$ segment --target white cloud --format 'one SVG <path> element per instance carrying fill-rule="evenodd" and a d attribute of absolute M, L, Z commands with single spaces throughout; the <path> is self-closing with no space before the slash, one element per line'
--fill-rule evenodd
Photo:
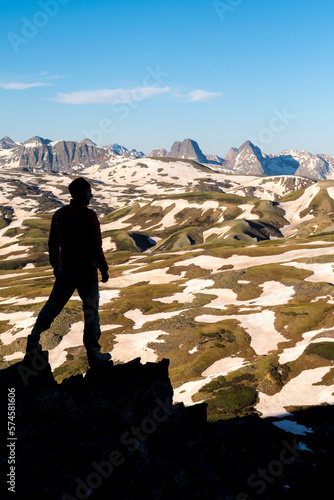
<path fill-rule="evenodd" d="M 204 90 L 200 89 L 196 89 L 189 92 L 188 100 L 192 102 L 206 101 L 213 98 L 220 96 L 224 95 L 223 94 L 222 92 L 211 92 Z"/>
<path fill-rule="evenodd" d="M 23 90 L 36 87 L 41 87 L 51 85 L 48 83 L 44 82 L 28 83 L 18 82 L 14 82 L 6 83 L 0 82 L 0 87 L 4 89 L 15 90 Z"/>
<path fill-rule="evenodd" d="M 139 101 L 157 95 L 169 92 L 171 87 L 136 87 L 131 89 L 106 89 L 90 91 L 77 91 L 69 93 L 58 93 L 56 97 L 52 99 L 53 101 L 69 104 L 124 104 Z"/>

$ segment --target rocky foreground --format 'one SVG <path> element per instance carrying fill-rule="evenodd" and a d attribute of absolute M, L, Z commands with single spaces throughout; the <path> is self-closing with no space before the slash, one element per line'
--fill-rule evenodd
<path fill-rule="evenodd" d="M 24 360 L 0 371 L 1 409 L 2 413 L 1 442 L 4 446 L 1 455 L 2 498 L 54 500 L 93 499 L 220 499 L 297 499 L 301 494 L 305 498 L 332 498 L 334 491 L 332 471 L 334 444 L 334 407 L 329 405 L 299 411 L 296 418 L 304 426 L 312 425 L 313 432 L 296 435 L 274 426 L 271 419 L 260 419 L 257 415 L 212 423 L 206 421 L 206 403 L 185 407 L 183 403 L 173 404 L 173 392 L 168 373 L 169 360 L 142 365 L 139 358 L 127 363 L 114 366 L 111 361 L 89 371 L 84 375 L 72 376 L 59 384 L 55 381 L 48 360 L 48 351 L 38 354 L 25 356 Z M 8 394 L 15 408 L 15 440 L 9 433 L 6 423 Z M 14 456 L 16 461 L 10 474 L 9 458 Z"/>

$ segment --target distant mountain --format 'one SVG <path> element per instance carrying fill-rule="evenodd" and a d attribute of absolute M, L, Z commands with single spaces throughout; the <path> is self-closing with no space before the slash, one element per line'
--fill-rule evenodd
<path fill-rule="evenodd" d="M 167 153 L 167 151 L 165 148 L 152 150 L 149 156 L 167 157 L 189 159 L 194 160 L 200 163 L 221 165 L 224 161 L 224 159 L 216 155 L 204 155 L 202 151 L 199 147 L 197 142 L 191 139 L 186 139 L 181 142 L 179 141 L 174 142 L 172 146 L 171 151 Z"/>
<path fill-rule="evenodd" d="M 227 161 L 232 160 L 234 156 L 235 156 L 238 151 L 238 148 L 233 147 L 232 146 L 225 157 L 226 162 Z"/>
<path fill-rule="evenodd" d="M 255 146 L 249 141 L 245 141 L 235 153 L 230 160 L 225 161 L 223 165 L 224 170 L 230 170 L 236 174 L 259 175 L 266 175 L 265 166 L 265 159 L 262 154 L 261 150 L 256 146 Z"/>
<path fill-rule="evenodd" d="M 174 142 L 171 149 L 167 154 L 167 157 L 192 159 L 198 162 L 202 163 L 206 163 L 208 158 L 204 155 L 199 147 L 197 142 L 191 139 L 187 138 L 180 142 L 178 141 Z"/>
<path fill-rule="evenodd" d="M 213 164 L 219 164 L 219 165 L 223 164 L 224 160 L 224 159 L 216 155 L 206 155 L 206 163 Z"/>
<path fill-rule="evenodd" d="M 159 149 L 155 148 L 157 149 L 153 149 L 150 153 L 149 156 L 152 157 L 152 156 L 165 157 L 167 156 L 167 150 L 165 148 Z"/>
<path fill-rule="evenodd" d="M 278 156 L 282 159 L 290 158 L 290 161 L 294 163 L 297 167 L 297 169 L 294 174 L 311 178 L 317 180 L 329 179 L 334 177 L 334 157 L 322 154 L 314 154 L 304 151 L 285 150 Z"/>
<path fill-rule="evenodd" d="M 123 156 L 135 159 L 140 158 L 145 156 L 146 155 L 142 152 L 138 152 L 137 150 L 133 149 L 131 151 L 124 147 L 116 143 L 114 144 L 109 144 L 103 147 L 107 149 L 111 150 L 120 155 Z"/>
<path fill-rule="evenodd" d="M 6 136 L 0 140 L 0 149 L 11 149 L 17 146 L 17 145 L 10 137 Z"/>
<path fill-rule="evenodd" d="M 85 140 L 80 141 L 80 143 L 86 144 L 90 146 L 97 146 L 96 143 L 95 143 L 91 140 L 88 138 L 83 139 Z"/>
<path fill-rule="evenodd" d="M 201 163 L 214 166 L 214 165 L 219 166 L 224 163 L 224 159 L 216 155 L 209 154 L 205 155 L 200 148 L 197 142 L 191 139 L 187 138 L 182 141 L 183 142 L 178 141 L 174 142 L 171 149 L 166 156 L 170 157 L 177 158 L 191 159 Z M 150 156 L 163 156 L 159 154 L 150 154 Z M 153 150 L 153 153 L 156 151 L 166 151 L 164 150 Z"/>
<path fill-rule="evenodd" d="M 76 169 L 90 166 L 97 163 L 103 167 L 109 158 L 108 154 L 104 149 L 81 142 L 67 141 L 59 141 L 51 145 L 47 144 L 37 147 L 29 146 L 29 149 L 23 144 L 21 153 L 20 166 L 26 170 L 40 169 L 56 171 L 68 171 L 72 169 Z"/>
<path fill-rule="evenodd" d="M 35 136 L 22 143 L 22 146 L 27 147 L 39 147 L 45 145 L 47 145 L 52 142 L 48 139 L 44 139 L 38 136 Z"/>
<path fill-rule="evenodd" d="M 327 155 L 314 154 L 304 151 L 285 150 L 278 155 L 267 155 L 262 153 L 260 149 L 249 141 L 247 141 L 241 145 L 239 149 L 231 148 L 222 167 L 225 172 L 230 171 L 235 174 L 260 175 L 265 175 L 269 176 L 278 175 L 293 175 L 307 177 L 314 180 L 322 180 L 334 178 L 334 157 Z"/>
<path fill-rule="evenodd" d="M 168 153 L 165 148 L 151 150 L 149 157 L 174 158 L 193 160 L 221 173 L 239 175 L 285 176 L 290 175 L 305 177 L 315 180 L 334 179 L 334 156 L 322 154 L 313 154 L 307 151 L 283 150 L 279 155 L 265 154 L 255 145 L 250 141 L 245 141 L 238 149 L 232 146 L 224 159 L 219 156 L 210 154 L 204 154 L 196 141 L 189 138 L 180 141 L 176 141 Z M 78 171 L 91 166 L 102 169 L 113 164 L 118 156 L 133 160 L 143 158 L 145 154 L 134 149 L 130 150 L 116 143 L 100 147 L 87 138 L 79 142 L 62 140 L 54 141 L 37 136 L 31 138 L 22 143 L 14 142 L 10 137 L 6 136 L 0 140 L 0 167 L 22 168 L 31 171 L 38 169 L 56 171 Z"/>
<path fill-rule="evenodd" d="M 0 165 L 16 168 L 20 168 L 27 171 L 43 170 L 57 172 L 64 172 L 80 170 L 97 164 L 104 167 L 113 155 L 111 151 L 98 147 L 91 141 L 88 138 L 81 142 L 69 141 L 57 141 L 53 142 L 48 139 L 44 139 L 38 136 L 34 136 L 21 144 L 14 143 L 10 138 L 6 137 L 0 141 Z M 5 150 L 1 155 L 1 150 Z"/>

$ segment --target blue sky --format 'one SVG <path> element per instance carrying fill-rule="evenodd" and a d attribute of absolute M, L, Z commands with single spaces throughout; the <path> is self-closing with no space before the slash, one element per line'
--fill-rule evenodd
<path fill-rule="evenodd" d="M 13 140 L 23 141 L 35 135 L 57 140 L 64 139 L 80 141 L 87 136 L 100 145 L 116 143 L 148 153 L 154 148 L 170 149 L 173 142 L 189 137 L 197 141 L 204 153 L 225 156 L 231 146 L 238 147 L 249 138 L 266 153 L 278 153 L 284 149 L 303 149 L 316 153 L 334 154 L 333 127 L 334 76 L 333 60 L 334 50 L 333 20 L 334 4 L 329 0 L 318 3 L 308 0 L 184 0 L 164 2 L 149 0 L 12 0 L 3 3 L 0 24 L 1 55 L 0 78 L 1 124 L 0 136 L 9 135 Z"/>

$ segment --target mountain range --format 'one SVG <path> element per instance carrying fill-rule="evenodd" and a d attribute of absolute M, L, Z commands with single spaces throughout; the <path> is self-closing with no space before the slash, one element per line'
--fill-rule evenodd
<path fill-rule="evenodd" d="M 231 148 L 224 159 L 216 155 L 205 155 L 196 141 L 188 138 L 181 141 L 174 142 L 169 152 L 164 148 L 150 151 L 149 157 L 173 158 L 193 160 L 217 172 L 238 175 L 260 175 L 264 176 L 283 175 L 293 175 L 306 177 L 315 180 L 334 179 L 334 156 L 322 154 L 313 154 L 307 151 L 285 150 L 277 155 L 263 154 L 260 149 L 250 141 L 246 141 L 238 148 Z M 125 158 L 136 159 L 145 157 L 144 153 L 134 149 L 130 150 L 118 144 L 109 144 L 105 146 L 97 146 L 89 138 L 79 142 L 66 140 L 54 141 L 36 136 L 22 143 L 17 143 L 7 136 L 0 140 L 0 166 L 20 168 L 28 171 L 77 172 L 89 167 L 106 168 Z"/>

